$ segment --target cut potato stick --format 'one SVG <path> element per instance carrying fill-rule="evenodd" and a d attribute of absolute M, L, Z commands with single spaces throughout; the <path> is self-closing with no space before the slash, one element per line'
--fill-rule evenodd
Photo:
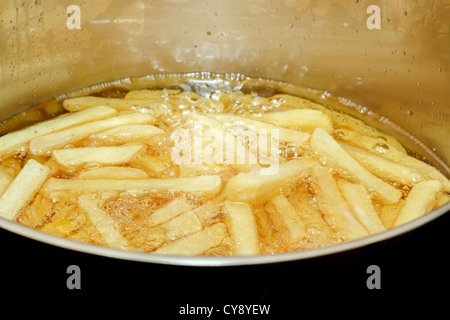
<path fill-rule="evenodd" d="M 96 147 L 88 147 L 64 149 L 60 149 L 52 151 L 52 155 L 57 162 L 65 166 L 74 166 L 86 163 L 109 164 L 122 164 L 127 162 L 137 153 L 146 148 L 141 144 L 128 144 L 126 145 L 118 146 Z"/>
<path fill-rule="evenodd" d="M 327 132 L 319 128 L 314 131 L 311 137 L 311 144 L 315 150 L 322 154 L 334 164 L 344 169 L 360 182 L 366 186 L 370 192 L 375 192 L 378 198 L 385 203 L 396 203 L 400 199 L 402 195 L 401 191 L 375 176 L 363 167 L 342 148 Z"/>
<path fill-rule="evenodd" d="M 222 114 L 209 114 L 207 115 L 222 122 L 224 128 L 228 129 L 234 127 L 245 127 L 252 130 L 256 132 L 261 129 L 274 130 L 278 130 L 279 140 L 293 146 L 300 146 L 307 142 L 310 138 L 310 134 L 301 131 L 283 128 L 266 122 L 254 120 L 239 116 L 234 115 Z"/>
<path fill-rule="evenodd" d="M 363 185 L 359 184 L 354 184 L 347 182 L 341 179 L 338 183 L 339 188 L 343 196 L 350 208 L 354 215 L 359 221 L 362 225 L 366 227 L 370 234 L 378 233 L 386 230 L 377 213 L 373 205 L 369 195 L 367 191 Z"/>
<path fill-rule="evenodd" d="M 395 221 L 394 226 L 395 227 L 420 217 L 431 210 L 436 202 L 438 197 L 442 190 L 442 182 L 435 180 L 428 181 L 424 181 L 414 186 L 409 193 L 406 199 L 405 205 L 403 207 L 399 215 Z"/>
<path fill-rule="evenodd" d="M 276 210 L 280 216 L 284 226 L 285 226 L 291 239 L 295 241 L 300 239 L 304 237 L 305 228 L 300 216 L 295 209 L 288 200 L 285 195 L 280 194 L 271 199 L 272 204 L 274 205 Z"/>
<path fill-rule="evenodd" d="M 75 180 L 50 178 L 43 187 L 43 192 L 51 192 L 59 190 L 69 190 L 75 192 L 96 192 L 132 190 L 137 191 L 162 191 L 177 192 L 200 193 L 207 195 L 215 195 L 220 191 L 222 183 L 220 177 L 215 175 L 203 176 L 184 178 L 152 179 L 124 179 L 120 180 L 104 179 L 80 180 Z"/>
<path fill-rule="evenodd" d="M 224 209 L 230 220 L 230 232 L 234 242 L 233 255 L 254 255 L 259 253 L 259 244 L 256 221 L 251 208 L 249 204 L 236 202 L 228 200 L 224 202 Z"/>
<path fill-rule="evenodd" d="M 184 195 L 183 195 L 174 199 L 164 206 L 154 211 L 150 216 L 148 223 L 149 226 L 156 226 L 163 223 L 168 221 L 181 214 L 192 209 L 193 209 L 193 205 L 188 201 Z"/>
<path fill-rule="evenodd" d="M 333 131 L 332 123 L 330 118 L 324 111 L 308 109 L 293 109 L 293 110 L 274 112 L 264 113 L 257 117 L 255 115 L 255 119 L 262 121 L 269 122 L 281 127 L 301 130 L 307 132 L 313 132 L 315 128 L 319 127 L 326 131 L 330 133 Z"/>
<path fill-rule="evenodd" d="M 62 147 L 67 144 L 89 136 L 90 135 L 115 127 L 123 125 L 142 123 L 149 123 L 154 121 L 154 117 L 146 114 L 136 113 L 130 113 L 106 119 L 95 121 L 60 131 L 48 134 L 31 140 L 29 146 L 29 152 L 34 155 L 41 154 L 48 154 L 51 150 Z"/>
<path fill-rule="evenodd" d="M 360 238 L 369 235 L 368 231 L 366 229 L 354 216 L 344 199 L 343 199 L 336 182 L 330 172 L 324 168 L 317 166 L 313 167 L 314 185 L 315 192 L 318 199 L 319 207 L 323 214 L 326 221 L 334 230 L 350 240 Z"/>
<path fill-rule="evenodd" d="M 379 217 L 385 227 L 388 229 L 392 228 L 400 212 L 404 205 L 405 201 L 406 200 L 402 199 L 396 204 L 388 205 L 384 205 L 381 210 Z"/>
<path fill-rule="evenodd" d="M 155 101 L 162 100 L 170 96 L 176 95 L 182 92 L 178 89 L 173 89 L 153 90 L 143 89 L 141 90 L 132 90 L 128 92 L 125 96 L 125 99 L 138 100 L 157 100 Z"/>
<path fill-rule="evenodd" d="M 71 98 L 64 100 L 63 105 L 64 109 L 71 111 L 75 111 L 82 110 L 96 106 L 106 106 L 114 108 L 118 110 L 132 110 L 135 108 L 145 107 L 149 106 L 149 101 L 141 100 L 139 99 L 135 100 L 131 99 L 109 98 L 90 96 L 84 96 L 82 97 Z"/>
<path fill-rule="evenodd" d="M 96 198 L 91 195 L 85 195 L 78 196 L 78 203 L 81 208 L 86 211 L 89 217 L 96 228 L 100 233 L 102 237 L 108 246 L 116 248 L 121 248 L 125 249 L 128 244 L 126 239 L 122 235 L 119 228 L 114 221 L 106 212 L 102 210 L 98 207 Z"/>
<path fill-rule="evenodd" d="M 42 165 L 38 162 L 32 159 L 30 159 L 11 183 L 0 198 L 0 216 L 10 220 L 13 220 L 17 214 L 23 207 L 29 203 L 44 183 L 50 171 L 48 167 Z"/>
<path fill-rule="evenodd" d="M 156 253 L 163 254 L 186 255 L 200 255 L 205 251 L 209 249 L 217 246 L 221 244 L 223 240 L 227 235 L 227 229 L 224 223 L 221 222 L 205 228 L 203 230 L 193 234 L 189 235 L 184 238 L 171 242 L 166 245 L 161 247 L 154 251 Z"/>
<path fill-rule="evenodd" d="M 4 157 L 19 150 L 32 139 L 44 135 L 57 131 L 88 122 L 101 119 L 112 116 L 118 112 L 115 109 L 102 106 L 98 106 L 81 111 L 62 115 L 56 118 L 36 124 L 21 130 L 10 133 L 1 137 L 0 138 L 0 158 Z"/>
<path fill-rule="evenodd" d="M 396 162 L 375 154 L 349 145 L 343 143 L 339 143 L 344 149 L 364 167 L 372 173 L 380 177 L 390 181 L 395 181 L 405 185 L 412 186 L 426 179 L 427 176 L 425 172 L 400 163 Z"/>
<path fill-rule="evenodd" d="M 162 240 L 163 242 L 175 240 L 192 233 L 198 232 L 202 229 L 202 225 L 199 219 L 195 213 L 188 211 L 162 224 L 161 224 L 154 228 L 163 231 Z"/>
<path fill-rule="evenodd" d="M 14 177 L 4 170 L 0 169 L 0 196 L 2 195 L 12 181 L 13 181 Z"/>
<path fill-rule="evenodd" d="M 304 171 L 312 167 L 315 162 L 311 159 L 303 159 L 301 160 L 293 160 L 279 165 L 278 172 L 272 175 L 263 175 L 259 169 L 237 174 L 231 178 L 226 186 L 225 191 L 227 198 L 234 201 L 251 202 L 259 201 L 267 199 L 274 193 L 278 192 L 280 188 L 291 180 L 296 178 Z"/>
<path fill-rule="evenodd" d="M 149 177 L 146 172 L 142 170 L 135 168 L 131 167 L 109 166 L 97 168 L 92 169 L 79 172 L 78 178 L 83 179 L 144 179 Z"/>
<path fill-rule="evenodd" d="M 169 164 L 162 160 L 147 154 L 144 154 L 136 158 L 132 161 L 133 166 L 141 168 L 150 171 L 150 173 L 154 173 L 158 174 L 162 172 L 170 167 Z"/>
<path fill-rule="evenodd" d="M 93 135 L 92 134 L 91 138 L 96 139 L 110 139 L 116 142 L 128 141 L 131 139 L 140 139 L 144 138 L 148 139 L 156 135 L 164 134 L 164 131 L 156 127 L 151 125 L 141 124 L 137 124 L 133 125 L 128 125 L 116 127 Z"/>

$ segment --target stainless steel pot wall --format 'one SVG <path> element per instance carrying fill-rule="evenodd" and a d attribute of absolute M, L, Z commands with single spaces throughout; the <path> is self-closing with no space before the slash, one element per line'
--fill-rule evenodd
<path fill-rule="evenodd" d="M 433 149 L 445 163 L 450 163 L 450 29 L 450 1 L 391 1 L 305 1 L 283 0 L 175 1 L 54 0 L 23 2 L 7 0 L 0 3 L 0 119 L 6 119 L 30 106 L 44 102 L 57 95 L 96 83 L 125 77 L 159 73 L 210 71 L 221 73 L 232 72 L 275 79 L 329 91 L 332 95 L 345 97 L 382 115 L 403 127 Z M 349 249 L 391 237 L 417 227 L 449 210 L 449 204 L 420 219 L 375 236 L 331 247 L 279 255 L 244 258 L 205 258 L 165 257 L 101 248 L 55 237 L 0 219 L 2 227 L 35 239 L 73 249 L 128 259 L 178 264 L 213 265 L 257 263 L 305 258 Z"/>

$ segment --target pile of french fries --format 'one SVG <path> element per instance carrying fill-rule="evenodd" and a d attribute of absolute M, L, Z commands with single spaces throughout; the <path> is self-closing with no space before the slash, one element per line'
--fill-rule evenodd
<path fill-rule="evenodd" d="M 88 96 L 65 99 L 62 106 L 69 112 L 57 117 L 0 137 L 0 216 L 46 232 L 80 241 L 117 248 L 165 254 L 190 255 L 255 255 L 313 248 L 356 239 L 378 233 L 413 220 L 450 201 L 450 181 L 434 167 L 409 155 L 395 138 L 379 131 L 352 117 L 298 97 L 282 94 L 266 97 L 236 92 L 216 92 L 207 97 L 179 90 L 130 90 L 122 99 Z M 279 139 L 270 141 L 272 147 L 276 145 L 276 170 L 271 174 L 263 173 L 262 169 L 275 165 L 272 159 L 255 157 L 253 163 L 217 162 L 176 163 L 171 155 L 177 142 L 170 138 L 178 128 L 191 128 L 193 123 L 201 123 L 200 136 L 206 128 L 223 134 L 229 128 L 240 128 L 235 138 L 242 142 L 244 151 L 252 155 L 246 137 L 239 137 L 239 132 L 266 130 L 276 130 Z M 199 152 L 206 152 L 202 145 Z"/>

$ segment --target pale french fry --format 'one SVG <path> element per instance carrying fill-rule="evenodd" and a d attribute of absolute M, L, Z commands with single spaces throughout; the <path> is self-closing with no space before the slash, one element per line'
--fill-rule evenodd
<path fill-rule="evenodd" d="M 154 117 L 146 114 L 136 113 L 130 113 L 102 120 L 95 121 L 87 123 L 74 127 L 45 135 L 32 139 L 29 144 L 29 152 L 34 155 L 43 154 L 48 154 L 54 149 L 60 148 L 67 144 L 89 136 L 96 133 L 115 127 L 123 125 L 145 123 L 150 123 L 154 121 Z"/>
<path fill-rule="evenodd" d="M 436 208 L 439 207 L 440 207 L 450 202 L 450 195 L 445 193 L 442 193 L 438 198 L 436 204 Z"/>
<path fill-rule="evenodd" d="M 164 134 L 164 131 L 156 127 L 151 125 L 141 124 L 136 124 L 134 125 L 128 125 L 116 127 L 102 132 L 100 132 L 91 136 L 92 139 L 109 139 L 117 143 L 129 141 L 131 139 L 147 139 L 152 137 L 156 135 Z"/>
<path fill-rule="evenodd" d="M 222 185 L 220 177 L 215 175 L 203 176 L 184 178 L 152 179 L 123 179 L 119 180 L 105 179 L 75 180 L 50 178 L 43 187 L 42 191 L 47 193 L 59 190 L 69 190 L 75 192 L 94 192 L 117 191 L 133 190 L 140 191 L 163 191 L 176 192 L 199 193 L 210 196 L 217 194 L 220 190 Z"/>
<path fill-rule="evenodd" d="M 0 167 L 0 196 L 2 195 L 12 181 L 13 181 L 14 177 L 5 170 L 2 170 Z"/>
<path fill-rule="evenodd" d="M 276 210 L 280 216 L 284 226 L 285 226 L 291 239 L 295 241 L 300 239 L 304 237 L 305 228 L 300 216 L 296 211 L 285 195 L 280 194 L 271 199 L 272 204 L 274 205 Z"/>
<path fill-rule="evenodd" d="M 195 213 L 188 211 L 166 222 L 155 227 L 158 231 L 163 232 L 162 241 L 164 242 L 169 241 L 173 241 L 189 234 L 197 232 L 202 229 L 202 225 L 199 219 Z"/>
<path fill-rule="evenodd" d="M 81 96 L 83 97 L 70 98 L 63 101 L 63 106 L 65 110 L 72 111 L 78 111 L 97 106 L 107 106 L 113 108 L 117 110 L 133 110 L 134 107 L 138 108 L 148 106 L 150 102 L 143 100 L 138 100 L 114 98 L 107 98 L 91 96 Z"/>
<path fill-rule="evenodd" d="M 280 188 L 299 176 L 302 172 L 312 167 L 315 162 L 311 159 L 303 159 L 299 160 L 293 160 L 279 165 L 278 172 L 272 175 L 263 175 L 259 169 L 237 174 L 230 179 L 225 188 L 225 192 L 228 199 L 235 201 L 250 202 L 260 201 L 266 199 L 275 193 L 279 191 Z"/>
<path fill-rule="evenodd" d="M 313 132 L 315 128 L 319 127 L 326 131 L 330 133 L 333 131 L 332 123 L 330 118 L 324 111 L 308 109 L 293 109 L 293 110 L 274 112 L 263 113 L 259 116 L 255 116 L 254 119 L 271 123 L 281 127 L 292 129 L 297 129 L 306 132 Z"/>
<path fill-rule="evenodd" d="M 364 168 L 341 147 L 327 132 L 319 128 L 314 131 L 311 137 L 311 144 L 315 150 L 323 155 L 334 164 L 350 173 L 355 178 L 366 186 L 370 192 L 374 192 L 380 200 L 386 203 L 396 203 L 400 199 L 402 195 L 401 191 L 375 176 Z"/>
<path fill-rule="evenodd" d="M 385 205 L 383 206 L 379 215 L 380 219 L 385 227 L 388 229 L 392 228 L 400 212 L 404 205 L 405 201 L 404 199 L 401 199 L 398 203 L 390 205 Z"/>
<path fill-rule="evenodd" d="M 0 137 L 0 158 L 2 158 L 17 152 L 32 139 L 57 131 L 92 121 L 110 117 L 117 113 L 115 109 L 103 106 L 99 106 L 91 108 L 78 112 L 68 113 L 53 119 L 39 123 L 18 131 L 16 131 Z"/>
<path fill-rule="evenodd" d="M 340 143 L 344 150 L 346 151 L 364 167 L 372 173 L 381 178 L 391 181 L 395 181 L 405 185 L 412 186 L 426 179 L 427 177 L 426 173 L 418 169 L 413 168 L 407 165 L 396 162 L 375 154 L 349 145 L 342 143 Z"/>
<path fill-rule="evenodd" d="M 94 196 L 87 194 L 78 197 L 78 203 L 81 208 L 86 211 L 89 217 L 96 228 L 99 231 L 107 245 L 111 247 L 125 249 L 128 244 L 126 239 L 122 235 L 119 228 L 114 221 L 106 212 L 102 210 L 98 207 L 96 198 Z"/>
<path fill-rule="evenodd" d="M 408 222 L 422 216 L 431 210 L 436 202 L 438 197 L 442 190 L 442 182 L 435 180 L 431 180 L 427 181 L 424 181 L 414 186 L 409 193 L 406 199 L 405 205 L 403 207 L 399 215 L 395 221 L 394 227 Z"/>
<path fill-rule="evenodd" d="M 359 184 L 354 184 L 347 182 L 341 179 L 338 183 L 339 188 L 343 196 L 354 215 L 364 227 L 368 230 L 370 234 L 378 233 L 386 230 L 377 213 L 373 205 L 369 195 L 367 191 L 363 185 Z"/>
<path fill-rule="evenodd" d="M 301 131 L 283 128 L 277 126 L 263 121 L 258 121 L 235 115 L 223 114 L 207 114 L 211 117 L 222 122 L 224 128 L 227 129 L 234 127 L 245 127 L 256 132 L 261 129 L 274 130 L 278 130 L 279 136 L 279 140 L 287 143 L 293 146 L 300 146 L 307 142 L 310 138 L 310 134 Z"/>
<path fill-rule="evenodd" d="M 150 215 L 148 223 L 149 226 L 156 226 L 160 224 L 164 223 L 170 220 L 183 213 L 193 209 L 193 205 L 188 201 L 184 195 L 183 195 L 174 199 L 170 202 L 164 206 L 156 210 Z"/>
<path fill-rule="evenodd" d="M 61 165 L 68 166 L 74 166 L 86 163 L 109 164 L 122 164 L 128 162 L 137 153 L 146 148 L 141 144 L 128 144 L 126 145 L 118 146 L 96 147 L 88 147 L 64 149 L 53 150 L 52 155 Z"/>
<path fill-rule="evenodd" d="M 224 223 L 220 222 L 205 228 L 201 231 L 189 235 L 184 238 L 171 242 L 166 245 L 161 247 L 154 251 L 155 253 L 162 254 L 187 255 L 200 255 L 205 251 L 209 249 L 217 246 L 221 244 L 223 240 L 227 235 L 227 229 Z"/>
<path fill-rule="evenodd" d="M 0 216 L 10 220 L 13 220 L 17 214 L 23 207 L 29 203 L 44 183 L 50 171 L 49 168 L 42 165 L 38 162 L 32 159 L 30 159 L 11 183 L 0 198 Z"/>
<path fill-rule="evenodd" d="M 144 179 L 149 177 L 146 172 L 142 170 L 135 168 L 131 167 L 109 166 L 97 168 L 92 169 L 79 172 L 78 178 L 83 179 Z"/>
<path fill-rule="evenodd" d="M 259 244 L 256 221 L 249 203 L 232 202 L 228 200 L 224 202 L 224 209 L 230 220 L 230 232 L 234 242 L 233 255 L 253 255 L 259 253 Z"/>
<path fill-rule="evenodd" d="M 155 90 L 141 89 L 143 90 L 132 90 L 128 92 L 125 96 L 125 99 L 138 100 L 154 100 L 159 101 L 171 96 L 181 93 L 181 90 L 177 89 L 173 89 Z"/>
<path fill-rule="evenodd" d="M 314 183 L 313 183 L 316 195 L 318 199 L 319 207 L 322 212 L 327 223 L 337 232 L 343 235 L 347 240 L 351 240 L 363 237 L 369 235 L 369 234 L 365 227 L 355 218 L 347 204 L 343 198 L 339 190 L 336 182 L 331 174 L 327 169 L 317 166 L 313 168 Z"/>
<path fill-rule="evenodd" d="M 150 171 L 150 173 L 154 173 L 158 174 L 162 172 L 170 167 L 169 164 L 162 160 L 152 156 L 145 154 L 144 154 L 139 157 L 134 159 L 133 158 L 132 164 L 136 167 L 142 168 L 142 169 Z"/>
<path fill-rule="evenodd" d="M 345 128 L 350 128 L 351 130 L 344 129 L 344 131 L 351 132 L 355 134 L 355 141 L 359 141 L 356 137 L 363 138 L 366 136 L 377 139 L 382 139 L 390 145 L 405 154 L 406 154 L 406 150 L 397 139 L 390 135 L 382 132 L 366 124 L 362 121 L 349 115 L 336 111 L 331 110 L 324 106 L 302 98 L 295 96 L 283 94 L 278 94 L 271 98 L 277 106 L 285 107 L 286 106 L 304 109 L 304 108 L 324 111 L 328 114 L 332 121 L 334 127 Z M 365 144 L 370 141 L 367 141 L 362 143 Z"/>

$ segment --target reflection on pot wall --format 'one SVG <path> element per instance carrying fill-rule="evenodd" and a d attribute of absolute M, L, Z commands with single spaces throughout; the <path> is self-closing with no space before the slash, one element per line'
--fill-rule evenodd
<path fill-rule="evenodd" d="M 0 106 L 0 118 L 4 119 L 31 105 L 46 101 L 56 95 L 99 82 L 130 76 L 140 76 L 144 74 L 200 71 L 233 72 L 276 79 L 325 90 L 367 106 L 404 127 L 435 149 L 445 162 L 450 163 L 450 113 L 448 84 L 450 79 L 450 29 L 450 1 L 405 0 L 392 2 L 384 1 L 271 1 L 267 0 L 239 1 L 126 1 L 36 0 L 31 4 L 14 1 L 3 1 L 0 5 Z M 380 7 L 380 29 L 369 29 L 366 24 L 372 13 L 366 11 L 371 4 Z M 67 27 L 68 19 L 79 19 L 79 29 Z M 79 14 L 68 9 L 69 5 L 79 7 Z"/>

